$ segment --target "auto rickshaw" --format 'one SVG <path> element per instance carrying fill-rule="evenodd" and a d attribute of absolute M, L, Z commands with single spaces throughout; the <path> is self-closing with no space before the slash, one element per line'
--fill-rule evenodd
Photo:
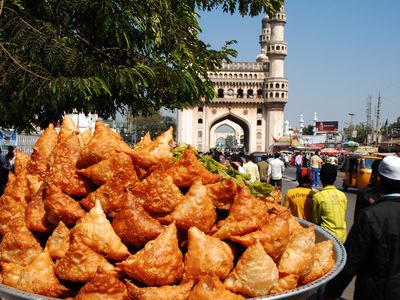
<path fill-rule="evenodd" d="M 347 190 L 348 187 L 352 187 L 356 188 L 361 189 L 368 185 L 370 181 L 372 170 L 372 165 L 375 160 L 381 160 L 382 157 L 370 155 L 351 155 L 346 157 L 343 165 L 344 176 L 343 183 L 343 189 Z"/>

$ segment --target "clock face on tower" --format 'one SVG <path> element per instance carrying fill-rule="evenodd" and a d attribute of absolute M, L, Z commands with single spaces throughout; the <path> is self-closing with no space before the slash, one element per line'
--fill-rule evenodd
<path fill-rule="evenodd" d="M 231 89 L 228 90 L 228 95 L 232 96 L 233 94 L 233 90 Z"/>

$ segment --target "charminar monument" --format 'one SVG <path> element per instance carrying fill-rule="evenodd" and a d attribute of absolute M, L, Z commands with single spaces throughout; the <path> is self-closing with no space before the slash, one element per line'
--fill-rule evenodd
<path fill-rule="evenodd" d="M 221 69 L 217 72 L 210 72 L 209 76 L 214 85 L 217 97 L 209 104 L 178 111 L 178 143 L 190 144 L 199 150 L 205 152 L 212 148 L 216 147 L 217 127 L 227 126 L 233 129 L 236 145 L 244 147 L 245 152 L 271 152 L 274 139 L 278 139 L 283 135 L 284 123 L 284 107 L 288 100 L 288 80 L 284 74 L 284 61 L 287 54 L 287 44 L 284 39 L 284 27 L 286 23 L 286 15 L 283 8 L 272 18 L 265 16 L 262 20 L 262 30 L 259 40 L 261 48 L 260 53 L 257 57 L 255 62 L 241 62 L 223 63 Z"/>

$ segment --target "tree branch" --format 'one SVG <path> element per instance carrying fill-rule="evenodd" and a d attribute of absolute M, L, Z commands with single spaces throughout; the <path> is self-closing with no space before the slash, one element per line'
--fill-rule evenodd
<path fill-rule="evenodd" d="M 41 79 L 50 81 L 51 79 L 40 75 L 32 71 L 25 67 L 20 63 L 12 56 L 10 52 L 8 52 L 6 48 L 2 45 L 4 44 L 0 44 L 0 47 L 10 58 L 19 68 L 31 74 L 32 75 Z"/>

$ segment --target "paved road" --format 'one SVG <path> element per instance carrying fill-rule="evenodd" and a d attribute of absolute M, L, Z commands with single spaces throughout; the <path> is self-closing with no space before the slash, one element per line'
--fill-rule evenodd
<path fill-rule="evenodd" d="M 356 190 L 350 189 L 345 193 L 348 201 L 348 205 L 346 215 L 347 231 L 349 231 L 353 223 L 354 212 L 356 199 Z M 282 187 L 282 193 L 283 198 L 287 190 L 295 187 L 299 184 L 295 180 L 295 168 L 291 167 L 285 170 Z M 344 292 L 342 296 L 345 299 L 349 300 L 353 299 L 354 285 L 354 279 Z M 343 178 L 343 173 L 339 172 L 336 180 L 335 185 L 338 189 L 341 189 Z M 317 189 L 322 189 L 321 183 Z"/>

